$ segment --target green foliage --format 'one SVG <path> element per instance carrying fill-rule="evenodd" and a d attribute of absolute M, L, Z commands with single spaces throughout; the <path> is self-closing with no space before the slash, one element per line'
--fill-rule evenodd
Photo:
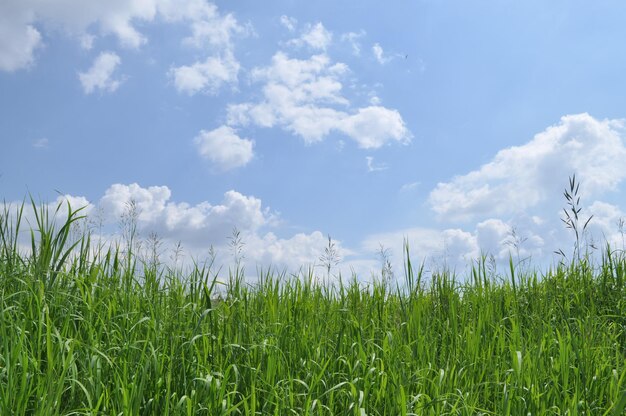
<path fill-rule="evenodd" d="M 29 254 L 20 253 L 17 241 L 22 207 L 14 218 L 6 210 L 0 217 L 0 414 L 31 415 L 255 415 L 622 415 L 626 406 L 626 258 L 608 247 L 601 265 L 594 270 L 586 260 L 560 266 L 540 277 L 536 272 L 518 272 L 510 262 L 510 279 L 502 281 L 491 276 L 485 257 L 477 262 L 467 283 L 444 271 L 425 280 L 422 269 L 415 269 L 405 252 L 405 284 L 394 289 L 382 278 L 365 287 L 354 278 L 346 284 L 317 283 L 313 272 L 291 277 L 261 270 L 257 285 L 247 285 L 239 268 L 229 271 L 228 278 L 219 278 L 211 263 L 197 264 L 187 275 L 172 269 L 158 269 L 156 260 L 136 268 L 131 241 L 123 254 L 118 248 L 93 252 L 88 234 L 70 244 L 67 233 L 79 214 L 69 208 L 65 223 L 56 228 L 45 210 L 38 211 Z M 221 297 L 215 293 L 219 279 L 228 283 Z"/>

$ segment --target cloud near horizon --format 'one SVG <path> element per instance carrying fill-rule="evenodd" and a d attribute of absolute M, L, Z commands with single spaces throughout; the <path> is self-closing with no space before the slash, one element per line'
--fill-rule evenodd
<path fill-rule="evenodd" d="M 234 229 L 238 230 L 242 238 L 244 261 L 253 272 L 255 266 L 270 267 L 296 272 L 303 267 L 314 267 L 317 274 L 320 257 L 328 243 L 327 237 L 318 229 L 309 233 L 299 232 L 286 237 L 279 237 L 274 229 L 279 222 L 279 215 L 263 205 L 261 200 L 253 196 L 247 196 L 233 190 L 224 193 L 222 201 L 216 204 L 204 201 L 195 204 L 173 201 L 171 190 L 166 186 L 155 186 L 143 187 L 136 183 L 111 185 L 97 201 L 90 201 L 82 196 L 60 195 L 52 202 L 44 205 L 52 215 L 60 205 L 60 209 L 54 217 L 56 221 L 63 221 L 67 216 L 67 202 L 75 210 L 80 208 L 87 217 L 94 238 L 106 243 L 122 242 L 122 218 L 129 215 L 131 200 L 134 205 L 135 223 L 137 227 L 137 238 L 147 244 L 148 235 L 154 234 L 161 243 L 162 262 L 169 263 L 168 257 L 180 241 L 186 261 L 194 259 L 202 261 L 208 257 L 211 246 L 217 254 L 217 265 L 226 267 L 232 264 L 233 258 L 230 242 Z M 27 204 L 24 211 L 25 222 L 35 224 L 31 207 Z M 339 240 L 335 242 L 340 257 L 344 258 L 352 252 L 344 248 Z M 12 211 L 22 204 L 16 202 L 9 205 Z M 24 243 L 24 248 L 28 250 L 28 245 Z"/>
<path fill-rule="evenodd" d="M 573 242 L 573 235 L 561 223 L 562 208 L 565 204 L 562 195 L 569 176 L 575 173 L 581 184 L 580 191 L 583 219 L 593 216 L 583 240 L 592 251 L 591 245 L 601 248 L 608 242 L 613 248 L 624 247 L 625 236 L 624 213 L 618 206 L 598 199 L 613 193 L 626 176 L 626 148 L 624 142 L 624 126 L 622 120 L 598 120 L 588 114 L 564 115 L 558 124 L 549 127 L 525 144 L 500 150 L 492 161 L 469 173 L 454 177 L 451 181 L 439 183 L 429 194 L 428 202 L 432 211 L 441 223 L 453 227 L 429 228 L 409 228 L 367 236 L 362 243 L 362 250 L 372 252 L 382 243 L 397 256 L 403 253 L 402 243 L 406 239 L 415 258 L 426 260 L 435 267 L 443 264 L 461 271 L 467 266 L 469 261 L 477 259 L 481 253 L 493 255 L 496 260 L 504 264 L 510 255 L 533 259 L 535 264 L 546 265 L 555 260 L 554 250 L 562 249 L 569 256 Z M 396 258 L 396 268 L 403 264 Z"/>
<path fill-rule="evenodd" d="M 463 222 L 493 216 L 509 216 L 522 213 L 543 204 L 559 201 L 556 196 L 561 195 L 569 177 L 574 173 L 581 182 L 581 196 L 594 197 L 616 189 L 617 185 L 626 177 L 626 148 L 624 144 L 624 125 L 622 120 L 597 120 L 587 113 L 563 116 L 558 124 L 549 127 L 525 144 L 504 149 L 498 152 L 492 161 L 469 173 L 454 177 L 451 181 L 439 183 L 429 195 L 428 202 L 440 220 L 448 222 Z"/>

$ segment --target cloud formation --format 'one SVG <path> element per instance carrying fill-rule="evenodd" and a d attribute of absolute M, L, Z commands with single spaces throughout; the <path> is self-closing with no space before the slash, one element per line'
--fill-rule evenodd
<path fill-rule="evenodd" d="M 261 200 L 252 196 L 247 196 L 233 190 L 226 192 L 220 204 L 213 204 L 206 201 L 192 205 L 185 202 L 175 202 L 171 200 L 171 190 L 166 186 L 158 186 L 142 187 L 135 183 L 129 185 L 115 184 L 108 188 L 97 205 L 107 214 L 106 222 L 115 223 L 128 209 L 128 204 L 131 200 L 135 202 L 138 214 L 138 229 L 143 233 L 155 232 L 160 236 L 172 241 L 180 240 L 195 249 L 208 249 L 209 245 L 223 243 L 235 227 L 246 233 L 254 233 L 262 227 L 270 224 L 274 214 L 263 208 Z"/>
<path fill-rule="evenodd" d="M 114 79 L 113 74 L 121 62 L 120 56 L 112 52 L 103 52 L 95 59 L 93 64 L 86 72 L 82 72 L 78 74 L 83 90 L 86 94 L 90 94 L 97 90 L 104 92 L 114 92 L 119 87 L 121 82 L 120 79 Z"/>
<path fill-rule="evenodd" d="M 205 92 L 209 94 L 215 95 L 224 84 L 236 84 L 238 79 L 237 75 L 240 69 L 240 65 L 231 52 L 227 51 L 222 55 L 208 56 L 204 62 L 197 62 L 188 66 L 185 65 L 172 68 L 169 73 L 173 80 L 175 86 L 178 91 L 189 95 L 193 95 L 199 92 Z"/>
<path fill-rule="evenodd" d="M 168 20 L 190 22 L 192 35 L 183 40 L 183 44 L 199 50 L 207 50 L 211 53 L 203 60 L 198 60 L 189 65 L 174 66 L 168 73 L 173 79 L 176 89 L 180 92 L 192 95 L 200 92 L 204 92 L 215 95 L 224 84 L 237 85 L 240 62 L 235 58 L 233 37 L 239 35 L 245 35 L 249 30 L 240 24 L 232 14 L 221 15 L 214 4 L 203 1 L 190 1 L 185 8 L 174 2 L 168 2 L 167 8 L 163 7 L 163 13 Z"/>
<path fill-rule="evenodd" d="M 235 227 L 242 236 L 244 261 L 253 273 L 256 265 L 267 267 L 271 266 L 296 272 L 301 268 L 317 264 L 328 240 L 319 230 L 308 233 L 297 233 L 286 238 L 278 237 L 274 231 L 265 231 L 277 225 L 277 214 L 264 207 L 261 200 L 253 196 L 247 196 L 233 190 L 227 191 L 219 203 L 204 201 L 193 204 L 173 200 L 171 190 L 166 186 L 154 186 L 144 187 L 134 184 L 112 184 L 98 201 L 90 202 L 85 197 L 68 195 L 60 196 L 47 207 L 53 212 L 59 203 L 63 204 L 57 218 L 66 217 L 66 201 L 70 202 L 73 209 L 85 207 L 84 213 L 96 222 L 101 221 L 105 230 L 95 230 L 99 238 L 110 242 L 119 241 L 120 218 L 128 213 L 131 200 L 135 207 L 138 238 L 143 239 L 154 232 L 163 244 L 163 252 L 169 252 L 179 241 L 182 245 L 186 259 L 195 258 L 201 261 L 207 256 L 211 245 L 218 254 L 218 265 L 230 265 L 233 259 L 229 240 Z M 349 253 L 335 240 L 337 250 L 342 257 Z M 24 213 L 32 219 L 28 206 Z M 162 261 L 167 261 L 167 256 L 163 255 Z"/>
<path fill-rule="evenodd" d="M 567 184 L 568 177 L 574 173 L 581 182 L 580 191 L 583 221 L 593 215 L 586 233 L 581 236 L 583 249 L 593 251 L 608 242 L 614 248 L 624 248 L 626 231 L 626 216 L 619 207 L 598 199 L 615 190 L 626 176 L 624 136 L 622 120 L 598 120 L 587 114 L 563 116 L 559 123 L 548 128 L 523 145 L 500 150 L 492 161 L 469 173 L 455 177 L 451 181 L 438 184 L 431 192 L 428 200 L 431 208 L 441 221 L 452 226 L 437 228 L 410 228 L 368 236 L 362 243 L 363 250 L 373 252 L 382 244 L 391 249 L 396 256 L 402 252 L 402 242 L 406 237 L 414 259 L 425 260 L 428 267 L 439 267 L 444 264 L 461 272 L 482 253 L 492 255 L 499 267 L 505 265 L 511 255 L 516 263 L 530 258 L 534 266 L 544 266 L 562 259 L 554 254 L 558 249 L 570 257 L 573 251 L 574 235 L 561 222 L 563 202 L 562 193 Z M 395 268 L 402 267 L 402 263 L 396 257 Z"/>
<path fill-rule="evenodd" d="M 133 0 L 122 2 L 103 2 L 96 0 L 75 1 L 67 0 L 44 2 L 36 0 L 0 1 L 0 70 L 13 71 L 25 68 L 34 63 L 34 51 L 43 46 L 43 37 L 39 27 L 46 24 L 64 29 L 68 34 L 83 35 L 92 27 L 103 35 L 111 34 L 117 37 L 122 47 L 137 48 L 148 40 L 135 27 L 132 22 L 143 21 L 152 21 L 156 15 L 159 3 L 164 3 L 157 0 Z"/>
<path fill-rule="evenodd" d="M 32 13 L 20 7 L 20 2 L 2 2 L 0 5 L 0 70 L 10 72 L 29 67 L 33 64 L 35 51 L 42 46 L 41 33 L 32 25 Z"/>
<path fill-rule="evenodd" d="M 392 257 L 395 270 L 402 270 L 403 265 L 402 258 L 404 251 L 403 243 L 407 242 L 413 263 L 417 265 L 424 260 L 429 268 L 448 267 L 452 269 L 463 269 L 469 262 L 477 257 L 480 252 L 476 237 L 470 232 L 455 228 L 441 230 L 419 227 L 415 227 L 394 231 L 370 235 L 363 240 L 361 247 L 364 252 L 373 254 L 380 250 L 381 245 L 388 250 Z"/>
<path fill-rule="evenodd" d="M 440 219 L 448 221 L 468 221 L 473 219 L 521 213 L 555 198 L 561 194 L 568 177 L 575 173 L 582 182 L 581 192 L 585 196 L 592 197 L 615 189 L 626 176 L 626 148 L 624 144 L 623 122 L 619 120 L 598 120 L 586 113 L 562 117 L 559 123 L 538 134 L 528 143 L 499 151 L 492 161 L 467 174 L 455 177 L 451 181 L 439 183 L 429 196 L 429 204 Z"/>
<path fill-rule="evenodd" d="M 374 164 L 374 158 L 370 156 L 366 156 L 366 160 L 368 172 L 373 172 L 386 170 L 388 169 L 388 165 L 384 163 Z"/>
<path fill-rule="evenodd" d="M 379 43 L 375 43 L 372 47 L 372 51 L 376 59 L 380 64 L 384 64 L 388 62 L 389 58 L 385 57 L 384 54 L 383 48 L 381 47 Z"/>
<path fill-rule="evenodd" d="M 392 142 L 409 143 L 411 136 L 399 112 L 379 105 L 372 105 L 367 107 L 352 109 L 350 103 L 341 93 L 343 86 L 340 78 L 350 70 L 345 64 L 332 62 L 326 54 L 313 55 L 308 59 L 290 58 L 285 52 L 277 52 L 272 59 L 272 63 L 266 67 L 255 68 L 252 72 L 252 79 L 263 84 L 262 89 L 263 98 L 257 102 L 248 102 L 230 105 L 228 109 L 228 123 L 234 126 L 244 126 L 251 124 L 263 127 L 271 127 L 278 126 L 300 137 L 308 144 L 321 141 L 333 131 L 342 133 L 354 140 L 359 147 L 367 149 L 377 148 Z"/>
<path fill-rule="evenodd" d="M 211 56 L 226 62 L 226 66 L 231 70 L 239 67 L 232 55 L 233 46 L 232 39 L 234 35 L 246 32 L 245 27 L 239 24 L 231 14 L 222 14 L 214 4 L 203 0 L 141 0 L 117 1 L 84 0 L 79 2 L 72 0 L 61 0 L 53 2 L 34 0 L 0 1 L 0 70 L 13 71 L 29 67 L 34 63 L 36 50 L 42 47 L 44 43 L 41 26 L 61 29 L 66 33 L 76 37 L 84 49 L 91 49 L 98 36 L 114 35 L 123 48 L 137 49 L 149 41 L 148 37 L 137 28 L 138 24 L 155 22 L 158 18 L 167 23 L 183 23 L 189 26 L 191 34 L 182 41 L 186 45 L 211 51 Z M 208 58 L 185 67 L 192 67 L 199 65 L 198 70 L 206 79 L 204 87 L 215 85 L 211 81 L 212 69 L 215 65 Z M 219 70 L 216 78 L 220 79 Z"/>
<path fill-rule="evenodd" d="M 320 21 L 314 25 L 307 24 L 305 29 L 301 33 L 300 37 L 293 39 L 288 42 L 289 45 L 293 45 L 298 47 L 307 46 L 313 50 L 324 51 L 330 46 L 333 36 L 332 32 L 328 31 Z M 293 25 L 296 21 L 282 21 L 283 25 L 290 25 L 295 29 Z"/>
<path fill-rule="evenodd" d="M 244 166 L 252 160 L 254 155 L 253 149 L 254 141 L 239 137 L 234 129 L 228 126 L 222 126 L 214 130 L 210 131 L 202 130 L 194 140 L 199 153 L 204 159 L 208 160 L 216 167 L 220 170 L 224 171 Z"/>

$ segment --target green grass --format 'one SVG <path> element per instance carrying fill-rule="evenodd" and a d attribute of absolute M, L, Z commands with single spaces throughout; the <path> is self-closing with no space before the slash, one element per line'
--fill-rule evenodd
<path fill-rule="evenodd" d="M 471 275 L 462 281 L 445 272 L 426 277 L 408 261 L 402 289 L 380 284 L 359 285 L 354 277 L 334 285 L 316 283 L 312 273 L 291 276 L 264 271 L 257 285 L 247 285 L 240 269 L 231 270 L 219 299 L 216 295 L 216 276 L 209 265 L 198 265 L 184 275 L 177 270 L 137 267 L 137 258 L 114 248 L 95 252 L 87 235 L 71 246 L 71 224 L 80 220 L 80 212 L 70 212 L 65 223 L 55 227 L 45 210 L 40 210 L 33 228 L 31 253 L 20 253 L 17 241 L 21 218 L 6 211 L 0 217 L 0 414 L 5 415 L 101 415 L 464 415 L 623 415 L 626 403 L 626 260 L 620 253 L 607 250 L 601 264 L 593 267 L 584 259 L 539 275 L 531 272 L 518 276 L 513 267 L 505 280 L 489 275 L 484 259 L 476 263 Z"/>

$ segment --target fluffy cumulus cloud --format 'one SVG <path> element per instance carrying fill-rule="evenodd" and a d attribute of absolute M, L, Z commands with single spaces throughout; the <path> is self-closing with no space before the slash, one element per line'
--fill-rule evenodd
<path fill-rule="evenodd" d="M 315 50 L 320 50 L 325 51 L 332 41 L 332 32 L 328 31 L 320 21 L 317 24 L 313 25 L 308 24 L 307 26 L 299 38 L 293 39 L 288 44 L 299 46 L 305 45 Z M 287 22 L 283 22 L 284 25 Z"/>
<path fill-rule="evenodd" d="M 588 207 L 588 214 L 594 216 L 589 224 L 589 230 L 594 239 L 602 241 L 605 240 L 615 249 L 626 249 L 626 213 L 618 206 L 608 203 L 600 201 L 596 201 Z"/>
<path fill-rule="evenodd" d="M 513 243 L 514 242 L 509 240 L 512 230 L 511 226 L 500 219 L 496 219 L 492 218 L 478 223 L 476 227 L 476 233 L 477 243 L 481 250 L 485 252 L 500 256 L 507 253 L 507 246 L 509 242 Z"/>
<path fill-rule="evenodd" d="M 122 2 L 103 2 L 96 0 L 87 0 L 78 2 L 71 0 L 63 0 L 52 2 L 34 0 L 0 1 L 0 69 L 11 71 L 24 68 L 33 63 L 35 50 L 44 45 L 41 26 L 59 27 L 78 36 L 85 34 L 89 28 L 94 28 L 102 34 L 114 34 L 124 47 L 137 48 L 146 42 L 146 38 L 133 26 L 133 22 L 141 20 L 150 21 L 154 19 L 157 9 L 157 0 L 133 0 Z"/>
<path fill-rule="evenodd" d="M 261 200 L 253 196 L 247 196 L 233 190 L 226 192 L 223 196 L 222 201 L 216 204 L 205 201 L 194 204 L 173 201 L 171 190 L 166 186 L 143 187 L 137 184 L 114 184 L 108 188 L 98 202 L 90 203 L 83 197 L 63 196 L 49 206 L 55 208 L 57 203 L 69 199 L 72 207 L 87 206 L 89 215 L 102 215 L 101 221 L 109 228 L 118 226 L 122 217 L 130 212 L 131 200 L 134 207 L 138 238 L 145 238 L 151 233 L 156 233 L 164 245 L 163 249 L 170 249 L 180 241 L 188 258 L 193 257 L 202 259 L 207 256 L 209 247 L 213 246 L 218 253 L 218 262 L 227 265 L 232 261 L 232 252 L 229 240 L 235 228 L 239 230 L 243 245 L 243 254 L 245 261 L 253 270 L 255 265 L 279 267 L 296 272 L 300 267 L 315 266 L 329 241 L 319 230 L 308 233 L 298 233 L 286 238 L 280 238 L 272 231 L 264 231 L 277 225 L 277 215 L 268 208 L 264 208 Z M 342 259 L 349 252 L 342 247 L 340 242 L 336 242 L 336 247 Z M 114 239 L 114 235 L 109 235 L 106 239 Z"/>
<path fill-rule="evenodd" d="M 224 84 L 236 84 L 240 65 L 231 52 L 227 51 L 222 55 L 209 56 L 203 61 L 196 62 L 191 65 L 184 65 L 170 69 L 170 75 L 173 79 L 174 85 L 178 91 L 191 95 L 201 92 L 215 95 Z"/>
<path fill-rule="evenodd" d="M 349 70 L 345 64 L 332 62 L 326 54 L 313 55 L 308 59 L 300 59 L 290 58 L 285 52 L 278 52 L 273 56 L 271 65 L 254 69 L 252 73 L 252 79 L 263 84 L 262 91 L 263 98 L 258 102 L 249 102 L 230 105 L 228 109 L 228 121 L 230 125 L 246 125 L 251 123 L 263 127 L 271 127 L 278 126 L 302 138 L 308 144 L 320 141 L 333 131 L 342 133 L 354 140 L 360 148 L 371 149 L 378 148 L 390 142 L 407 143 L 410 139 L 410 134 L 400 114 L 397 110 L 375 105 L 362 108 L 352 109 L 350 103 L 342 94 L 342 78 Z"/>
<path fill-rule="evenodd" d="M 380 251 L 381 246 L 387 249 L 396 270 L 403 270 L 403 258 L 405 250 L 404 243 L 408 244 L 410 256 L 414 264 L 424 263 L 430 270 L 445 267 L 461 271 L 474 259 L 480 254 L 477 238 L 473 233 L 455 228 L 440 230 L 428 228 L 409 228 L 396 231 L 371 235 L 365 238 L 362 244 L 362 251 L 366 253 L 375 253 Z"/>
<path fill-rule="evenodd" d="M 414 265 L 424 264 L 427 272 L 442 270 L 443 267 L 456 271 L 460 279 L 466 278 L 472 264 L 484 255 L 491 257 L 500 271 L 508 272 L 508 260 L 512 257 L 517 264 L 531 264 L 537 266 L 550 264 L 555 258 L 554 251 L 560 249 L 569 254 L 572 241 L 571 237 L 558 221 L 547 222 L 532 216 L 504 220 L 497 218 L 490 218 L 468 227 L 458 228 L 409 228 L 367 236 L 362 242 L 361 253 L 375 253 L 380 251 L 381 245 L 388 250 L 394 269 L 403 271 L 405 250 L 404 242 L 408 243 L 410 256 Z M 613 227 L 607 226 L 613 242 L 618 241 L 620 236 Z M 607 209 L 607 217 L 615 220 L 617 212 L 613 209 Z"/>
<path fill-rule="evenodd" d="M 309 234 L 303 233 L 298 233 L 289 238 L 278 238 L 272 231 L 262 236 L 257 235 L 249 237 L 246 244 L 246 248 L 257 263 L 267 266 L 273 265 L 286 268 L 292 271 L 296 271 L 301 267 L 313 266 L 317 264 L 324 249 L 328 242 L 327 238 L 319 231 L 315 231 Z M 337 246 L 338 252 L 342 252 L 341 246 Z"/>
<path fill-rule="evenodd" d="M 263 208 L 261 200 L 252 196 L 247 196 L 233 190 L 226 192 L 221 202 L 216 204 L 205 201 L 194 204 L 173 201 L 170 189 L 166 186 L 143 187 L 137 184 L 113 184 L 96 205 L 99 212 L 105 213 L 104 223 L 117 224 L 122 217 L 130 212 L 130 203 L 134 204 L 136 221 L 139 233 L 145 236 L 153 232 L 169 243 L 180 241 L 193 253 L 198 253 L 209 248 L 210 244 L 224 245 L 235 227 L 245 234 L 255 234 L 261 227 L 272 225 L 275 215 L 269 209 Z"/>
<path fill-rule="evenodd" d="M 35 50 L 42 45 L 41 33 L 33 25 L 33 12 L 21 6 L 20 2 L 16 1 L 0 2 L 0 70 L 7 71 L 13 71 L 28 67 L 33 64 Z"/>
<path fill-rule="evenodd" d="M 40 212 L 45 211 L 49 214 L 47 220 L 58 229 L 67 219 L 70 208 L 74 212 L 79 211 L 78 215 L 83 216 L 89 216 L 94 212 L 95 206 L 86 198 L 82 196 L 74 196 L 69 194 L 59 195 L 53 202 L 45 202 L 37 206 L 38 213 L 36 216 L 30 201 L 16 201 L 10 202 L 4 201 L 0 202 L 0 217 L 9 224 L 15 225 L 17 220 L 18 215 L 20 215 L 21 221 L 20 235 L 18 237 L 18 242 L 23 252 L 31 252 L 31 236 L 29 229 L 37 230 L 38 226 L 38 221 L 37 216 L 41 220 Z M 34 237 L 39 239 L 39 233 L 35 232 Z M 72 227 L 71 234 L 76 230 Z"/>
<path fill-rule="evenodd" d="M 587 114 L 563 116 L 559 123 L 538 134 L 526 144 L 505 149 L 498 152 L 492 161 L 467 174 L 455 177 L 449 182 L 439 183 L 429 196 L 430 205 L 440 218 L 449 221 L 463 221 L 482 217 L 512 215 L 554 200 L 561 194 L 569 176 L 576 173 L 583 184 L 581 191 L 583 196 L 593 197 L 614 189 L 626 176 L 626 148 L 624 144 L 623 124 L 621 120 L 598 120 Z"/>
<path fill-rule="evenodd" d="M 567 257 L 573 254 L 574 234 L 562 224 L 564 200 L 562 196 L 563 189 L 568 185 L 568 177 L 575 173 L 581 184 L 579 191 L 582 209 L 580 226 L 592 216 L 586 231 L 580 238 L 584 249 L 594 250 L 609 242 L 613 247 L 624 248 L 626 226 L 624 212 L 617 206 L 598 199 L 617 189 L 626 176 L 624 136 L 622 120 L 598 120 L 587 114 L 563 116 L 559 123 L 548 128 L 523 145 L 505 149 L 498 152 L 492 161 L 469 173 L 455 177 L 451 181 L 438 184 L 429 195 L 430 208 L 444 222 L 461 228 L 427 229 L 406 229 L 394 233 L 369 236 L 364 245 L 371 249 L 379 241 L 401 251 L 398 241 L 407 237 L 416 256 L 430 260 L 443 259 L 459 268 L 482 253 L 492 255 L 501 265 L 507 262 L 510 256 L 517 260 L 532 259 L 532 264 L 545 265 L 559 259 L 554 253 L 561 250 Z"/>
<path fill-rule="evenodd" d="M 191 35 L 183 40 L 184 43 L 198 48 L 228 49 L 233 47 L 233 36 L 244 34 L 249 30 L 241 25 L 231 13 L 221 14 L 216 5 L 205 0 L 157 0 L 159 13 L 164 16 L 166 20 L 177 22 L 178 21 L 186 21 L 191 23 Z"/>
<path fill-rule="evenodd" d="M 116 54 L 111 52 L 103 52 L 95 59 L 92 65 L 87 71 L 78 74 L 83 90 L 87 95 L 98 90 L 102 92 L 114 92 L 119 86 L 121 82 L 120 79 L 115 79 L 113 75 L 121 61 L 120 57 Z"/>
<path fill-rule="evenodd" d="M 400 113 L 396 110 L 386 108 L 381 106 L 374 105 L 363 108 L 359 108 L 356 113 L 345 117 L 340 124 L 339 130 L 358 142 L 360 148 L 373 149 L 378 148 L 391 141 L 397 141 L 405 143 L 409 140 L 409 134 Z"/>
<path fill-rule="evenodd" d="M 244 138 L 240 138 L 234 129 L 228 126 L 223 126 L 211 131 L 202 131 L 194 140 L 200 155 L 211 163 L 220 170 L 228 170 L 243 166 L 250 162 L 254 155 L 253 150 L 254 142 Z"/>
<path fill-rule="evenodd" d="M 478 246 L 483 254 L 489 254 L 502 261 L 508 260 L 509 256 L 524 258 L 532 257 L 540 261 L 559 247 L 558 243 L 562 233 L 549 232 L 544 233 L 546 229 L 542 227 L 543 222 L 536 217 L 521 217 L 514 220 L 505 221 L 501 219 L 493 218 L 483 221 L 477 224 L 473 233 L 476 237 Z M 544 238 L 540 235 L 545 233 Z M 550 226 L 555 225 L 551 222 Z"/>
<path fill-rule="evenodd" d="M 189 65 L 174 66 L 169 72 L 177 91 L 191 95 L 201 92 L 216 94 L 223 85 L 233 85 L 237 84 L 240 65 L 234 54 L 233 36 L 242 35 L 248 32 L 247 28 L 239 24 L 235 17 L 231 14 L 221 15 L 214 4 L 201 1 L 190 1 L 187 5 L 182 7 L 177 2 L 168 2 L 168 6 L 162 8 L 162 12 L 168 19 L 176 21 L 185 20 L 191 20 L 192 35 L 184 39 L 183 43 L 200 50 L 208 50 L 212 53 L 203 60 L 199 60 Z"/>
<path fill-rule="evenodd" d="M 211 250 L 215 254 L 216 268 L 233 266 L 234 256 L 232 244 L 233 230 L 238 229 L 241 247 L 240 257 L 247 269 L 247 277 L 253 279 L 257 265 L 263 268 L 271 267 L 295 273 L 311 269 L 316 276 L 323 277 L 326 273 L 320 259 L 328 243 L 327 237 L 319 231 L 292 234 L 286 237 L 279 237 L 274 230 L 279 223 L 277 215 L 264 206 L 259 198 L 245 195 L 233 190 L 225 192 L 219 204 L 204 201 L 193 204 L 175 201 L 172 196 L 172 191 L 166 186 L 153 186 L 145 187 L 135 184 L 112 184 L 99 199 L 91 202 L 83 196 L 61 195 L 37 209 L 48 209 L 51 219 L 61 225 L 67 217 L 68 204 L 74 211 L 81 208 L 81 215 L 86 215 L 84 226 L 92 231 L 92 243 L 120 245 L 123 249 L 127 243 L 126 236 L 131 222 L 136 225 L 135 250 L 140 259 L 151 259 L 151 235 L 155 236 L 161 261 L 167 264 L 176 261 L 178 265 L 209 259 Z M 333 275 L 341 271 L 349 276 L 351 268 L 361 271 L 370 270 L 361 266 L 364 262 L 344 262 L 333 269 Z M 0 203 L 0 212 L 10 212 L 8 220 L 13 222 L 22 202 Z M 36 219 L 30 204 L 26 204 L 23 211 L 22 222 L 36 227 Z M 338 257 L 344 259 L 354 253 L 343 247 L 340 241 L 333 240 Z M 30 233 L 23 232 L 20 247 L 25 253 L 30 250 Z M 79 236 L 82 231 L 73 229 L 71 239 Z M 182 247 L 182 252 L 174 256 L 175 247 Z"/>
<path fill-rule="evenodd" d="M 234 82 L 239 66 L 233 55 L 233 36 L 246 32 L 246 28 L 238 23 L 232 15 L 220 13 L 214 4 L 203 0 L 139 0 L 117 1 L 84 0 L 78 2 L 74 0 L 62 0 L 50 2 L 36 0 L 0 1 L 0 70 L 13 71 L 25 68 L 33 64 L 35 59 L 35 51 L 44 45 L 43 27 L 59 29 L 76 37 L 84 48 L 91 49 L 97 36 L 112 35 L 116 37 L 123 48 L 139 48 L 150 40 L 138 28 L 141 23 L 154 22 L 158 19 L 170 23 L 183 23 L 189 26 L 190 34 L 182 41 L 186 45 L 210 51 L 207 58 L 191 64 L 173 68 L 171 73 L 175 80 L 176 87 L 187 93 L 203 90 L 213 91 L 222 84 Z"/>

